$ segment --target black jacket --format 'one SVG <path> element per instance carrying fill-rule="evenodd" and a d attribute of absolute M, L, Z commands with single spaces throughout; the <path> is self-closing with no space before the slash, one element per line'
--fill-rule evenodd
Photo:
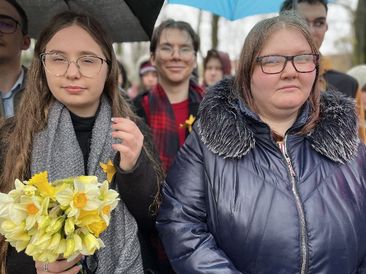
<path fill-rule="evenodd" d="M 351 98 L 355 98 L 358 90 L 358 85 L 357 80 L 350 76 L 344 73 L 334 70 L 327 70 L 323 75 L 323 76 L 327 83 L 327 89 L 330 90 L 337 90 Z"/>
<path fill-rule="evenodd" d="M 308 119 L 308 107 L 306 103 L 297 120 L 285 136 L 286 158 L 272 138 L 269 127 L 244 105 L 243 101 L 235 95 L 229 82 L 224 81 L 208 93 L 201 104 L 198 121 L 172 166 L 163 189 L 163 198 L 157 223 L 158 230 L 174 269 L 179 273 L 259 273 L 263 274 L 294 273 L 331 274 L 366 273 L 366 148 L 357 138 L 357 121 L 352 100 L 333 92 L 323 92 L 321 100 L 321 117 L 314 131 L 306 136 L 296 134 Z"/>

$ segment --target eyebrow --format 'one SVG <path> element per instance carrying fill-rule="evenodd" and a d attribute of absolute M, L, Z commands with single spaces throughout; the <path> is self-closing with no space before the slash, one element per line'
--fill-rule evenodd
<path fill-rule="evenodd" d="M 8 19 L 12 20 L 18 24 L 20 25 L 20 20 L 18 20 L 15 18 L 11 16 L 3 14 L 0 14 L 0 19 Z"/>
<path fill-rule="evenodd" d="M 193 49 L 193 45 L 188 43 L 182 43 L 184 44 L 180 44 L 179 47 L 192 47 Z M 173 47 L 173 44 L 172 44 L 168 42 L 163 42 L 165 43 L 161 43 L 160 46 L 169 46 Z"/>
<path fill-rule="evenodd" d="M 78 53 L 80 54 L 78 55 L 82 56 L 87 55 L 97 56 L 99 55 L 95 53 L 90 51 L 82 51 Z M 59 54 L 67 55 L 66 52 L 59 50 L 51 50 L 48 52 L 52 53 Z"/>
<path fill-rule="evenodd" d="M 314 22 L 315 21 L 324 20 L 325 22 L 326 18 L 327 17 L 318 17 L 312 20 L 310 20 L 306 19 L 307 22 Z"/>

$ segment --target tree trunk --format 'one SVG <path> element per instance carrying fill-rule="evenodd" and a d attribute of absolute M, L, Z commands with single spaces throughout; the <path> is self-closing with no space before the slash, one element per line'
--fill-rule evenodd
<path fill-rule="evenodd" d="M 354 59 L 355 65 L 360 64 L 365 64 L 366 62 L 366 8 L 366 2 L 363 0 L 359 0 L 355 15 L 354 27 L 355 29 L 355 40 L 354 55 Z"/>
<path fill-rule="evenodd" d="M 211 40 L 212 44 L 211 48 L 216 49 L 217 49 L 218 45 L 218 26 L 219 18 L 221 18 L 217 15 L 212 14 L 212 23 L 211 36 Z"/>

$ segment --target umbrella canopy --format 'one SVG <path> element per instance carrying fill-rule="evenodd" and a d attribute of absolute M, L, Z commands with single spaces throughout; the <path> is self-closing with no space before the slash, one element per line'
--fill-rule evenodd
<path fill-rule="evenodd" d="M 211 12 L 224 17 L 230 20 L 234 20 L 242 18 L 247 16 L 265 13 L 269 13 L 278 12 L 283 1 L 284 0 L 263 0 L 259 1 L 249 0 L 168 0 L 168 3 L 173 4 L 181 4 L 190 6 L 194 7 Z"/>
<path fill-rule="evenodd" d="M 114 42 L 126 42 L 149 41 L 153 31 L 154 25 L 164 1 L 165 0 L 74 0 L 16 0 L 24 8 L 29 20 L 29 33 L 31 37 L 36 39 L 49 20 L 57 13 L 68 10 L 87 13 L 93 16 L 102 23 L 110 34 Z"/>
<path fill-rule="evenodd" d="M 253 15 L 269 13 L 274 13 L 279 12 L 283 0 L 219 0 L 168 0 L 168 3 L 173 4 L 180 4 L 195 7 L 204 10 L 208 11 L 226 18 L 230 20 L 234 20 L 242 18 Z M 333 3 L 334 1 L 328 1 Z M 293 1 L 296 2 L 296 0 Z"/>

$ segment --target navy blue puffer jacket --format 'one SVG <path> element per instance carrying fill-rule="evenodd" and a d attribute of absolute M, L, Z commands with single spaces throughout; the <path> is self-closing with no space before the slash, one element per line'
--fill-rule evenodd
<path fill-rule="evenodd" d="M 295 135 L 308 119 L 308 106 L 304 106 L 300 115 L 291 129 L 287 132 L 285 141 L 286 151 L 282 152 L 271 137 L 270 130 L 256 115 L 248 110 L 239 98 L 231 91 L 230 82 L 224 81 L 206 96 L 201 106 L 200 118 L 178 155 L 169 173 L 163 189 L 163 199 L 157 223 L 157 227 L 172 265 L 178 273 L 258 273 L 263 274 L 294 273 L 331 274 L 366 273 L 366 147 L 359 142 L 357 135 L 357 118 L 354 113 L 354 105 L 352 101 L 336 93 L 324 92 L 321 99 L 321 119 L 312 133 L 306 136 Z"/>

